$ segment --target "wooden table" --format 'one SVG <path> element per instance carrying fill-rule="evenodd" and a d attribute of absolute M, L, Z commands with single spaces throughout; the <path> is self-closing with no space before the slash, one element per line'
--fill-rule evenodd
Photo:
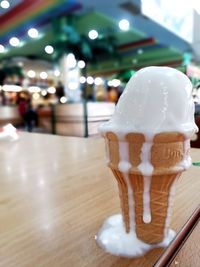
<path fill-rule="evenodd" d="M 23 133 L 17 142 L 0 142 L 0 148 L 0 267 L 102 267 L 153 266 L 163 252 L 161 248 L 152 250 L 143 257 L 132 259 L 127 259 L 113 256 L 106 253 L 97 246 L 94 237 L 105 218 L 120 211 L 117 184 L 109 169 L 105 166 L 104 151 L 104 143 L 102 139 L 94 138 L 87 139 Z M 183 225 L 200 203 L 200 196 L 199 192 L 200 184 L 200 167 L 194 165 L 179 179 L 171 226 L 174 230 L 179 231 Z M 194 161 L 200 161 L 200 150 L 192 149 L 191 153 Z M 194 251 L 190 250 L 191 256 Z"/>
<path fill-rule="evenodd" d="M 199 247 L 200 231 L 200 219 L 197 224 L 194 228 L 189 236 L 181 247 L 177 254 L 170 265 L 170 267 L 193 266 L 200 266 L 200 251 Z M 192 250 L 192 254 L 191 252 Z"/>

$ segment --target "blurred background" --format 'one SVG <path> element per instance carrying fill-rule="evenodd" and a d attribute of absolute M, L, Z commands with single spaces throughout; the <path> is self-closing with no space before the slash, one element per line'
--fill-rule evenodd
<path fill-rule="evenodd" d="M 140 68 L 153 65 L 174 67 L 186 74 L 191 80 L 194 86 L 193 95 L 195 104 L 196 122 L 200 125 L 200 34 L 199 30 L 200 16 L 200 0 L 100 0 L 7 0 L 2 0 L 0 6 L 0 126 L 10 123 L 22 130 L 63 135 L 79 136 L 86 137 L 96 135 L 99 124 L 109 119 L 113 112 L 118 99 L 130 77 Z M 193 146 L 200 147 L 200 138 L 197 133 L 192 142 Z"/>

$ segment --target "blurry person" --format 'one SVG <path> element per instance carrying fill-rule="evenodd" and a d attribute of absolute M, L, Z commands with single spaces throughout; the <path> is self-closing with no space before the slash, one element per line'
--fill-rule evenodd
<path fill-rule="evenodd" d="M 17 100 L 18 106 L 18 111 L 22 119 L 23 125 L 24 127 L 26 123 L 25 116 L 27 109 L 27 102 L 26 98 L 22 97 L 19 97 L 18 102 Z"/>
<path fill-rule="evenodd" d="M 64 96 L 65 96 L 64 90 L 64 86 L 62 85 L 61 81 L 59 81 L 57 86 L 56 87 L 56 94 L 59 99 Z"/>
<path fill-rule="evenodd" d="M 118 88 L 118 100 L 123 92 L 124 88 L 124 87 L 120 85 Z"/>
<path fill-rule="evenodd" d="M 27 106 L 25 116 L 25 123 L 28 131 L 31 132 L 33 131 L 33 129 L 37 124 L 37 114 L 35 110 L 33 108 L 31 101 L 31 99 L 28 99 L 27 104 Z"/>
<path fill-rule="evenodd" d="M 109 102 L 112 102 L 117 103 L 118 99 L 118 92 L 116 88 L 114 87 L 108 87 L 108 93 L 107 98 Z"/>

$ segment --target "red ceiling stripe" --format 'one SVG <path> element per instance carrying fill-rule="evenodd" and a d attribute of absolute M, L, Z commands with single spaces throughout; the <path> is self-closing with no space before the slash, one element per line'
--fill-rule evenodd
<path fill-rule="evenodd" d="M 26 19 L 26 18 L 30 17 L 40 12 L 40 10 L 44 9 L 51 5 L 56 1 L 54 0 L 44 0 L 46 1 L 40 0 L 35 0 L 37 1 L 37 5 L 35 1 L 34 4 L 35 5 L 26 6 L 26 8 L 21 9 L 19 14 L 19 12 L 5 23 L 1 23 L 1 21 L 0 20 L 1 27 L 0 32 L 1 34 L 14 26 L 16 26 L 22 22 L 27 20 Z"/>
<path fill-rule="evenodd" d="M 27 8 L 33 8 L 35 6 L 40 5 L 43 1 L 43 3 L 46 1 L 40 0 L 33 0 L 35 1 L 29 0 L 24 0 L 24 1 L 20 3 L 20 4 L 16 6 L 12 9 L 0 17 L 0 23 L 1 25 L 8 22 L 9 20 L 19 16 L 20 14 L 20 13 L 24 12 Z"/>
<path fill-rule="evenodd" d="M 118 50 L 124 50 L 136 47 L 148 45 L 155 44 L 156 42 L 157 41 L 153 38 L 147 38 L 149 39 L 145 39 L 137 41 L 122 45 L 118 47 Z"/>

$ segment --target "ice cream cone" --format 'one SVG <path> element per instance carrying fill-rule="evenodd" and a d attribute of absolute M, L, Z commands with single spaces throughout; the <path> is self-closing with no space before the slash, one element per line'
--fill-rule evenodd
<path fill-rule="evenodd" d="M 184 146 L 185 137 L 181 134 L 176 132 L 156 134 L 153 139 L 150 154 L 150 161 L 153 167 L 153 171 L 151 176 L 144 176 L 139 167 L 141 163 L 141 153 L 142 147 L 145 141 L 145 135 L 138 133 L 130 133 L 119 139 L 113 132 L 109 132 L 105 134 L 107 144 L 109 157 L 109 165 L 118 183 L 121 206 L 124 223 L 127 234 L 130 230 L 130 226 L 131 218 L 130 219 L 128 188 L 127 179 L 124 172 L 120 170 L 119 166 L 120 160 L 120 142 L 127 143 L 130 167 L 127 174 L 129 186 L 131 186 L 133 194 L 133 202 L 135 229 L 138 238 L 147 243 L 158 243 L 163 240 L 169 228 L 169 221 L 173 199 L 172 190 L 183 169 L 177 167 L 179 163 L 183 160 L 184 156 L 189 151 L 185 151 L 185 144 Z M 150 200 L 150 206 L 151 217 L 150 222 L 146 223 L 143 218 L 144 212 L 144 188 L 145 179 L 149 180 L 150 184 L 149 192 Z"/>

